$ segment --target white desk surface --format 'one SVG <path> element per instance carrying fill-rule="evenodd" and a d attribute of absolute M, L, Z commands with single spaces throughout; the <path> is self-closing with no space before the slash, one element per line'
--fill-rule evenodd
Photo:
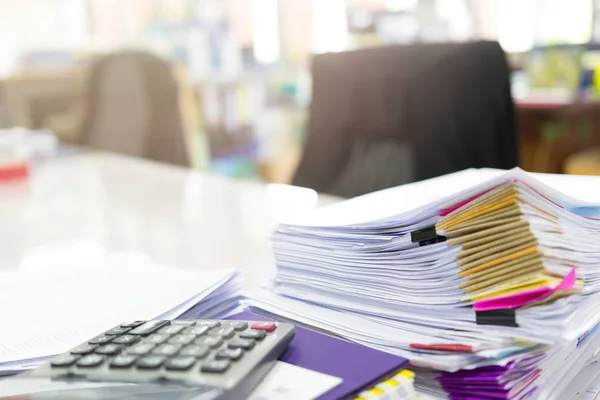
<path fill-rule="evenodd" d="M 109 154 L 86 154 L 55 159 L 33 166 L 31 176 L 26 182 L 0 182 L 0 241 L 2 248 L 0 255 L 0 269 L 16 268 L 26 258 L 57 246 L 64 248 L 80 241 L 100 244 L 108 251 L 135 251 L 147 254 L 160 263 L 183 268 L 223 268 L 238 266 L 245 272 L 246 287 L 254 287 L 275 268 L 267 237 L 281 216 L 337 201 L 335 197 L 319 196 L 313 190 L 228 179 L 181 168 Z"/>
<path fill-rule="evenodd" d="M 245 273 L 246 288 L 255 287 L 275 269 L 267 237 L 278 220 L 284 216 L 339 201 L 336 197 L 316 194 L 313 190 L 277 185 L 269 185 L 214 176 L 194 171 L 111 154 L 86 154 L 55 159 L 33 167 L 30 179 L 20 182 L 0 183 L 0 227 L 0 269 L 17 268 L 24 259 L 57 247 L 65 249 L 72 243 L 86 242 L 99 244 L 109 252 L 128 251 L 141 252 L 166 265 L 183 268 L 227 268 L 238 265 Z M 574 188 L 574 178 L 539 175 L 540 179 L 553 183 L 558 188 L 585 197 L 590 191 L 595 193 L 600 177 L 579 177 Z M 421 399 L 434 399 L 421 393 Z"/>

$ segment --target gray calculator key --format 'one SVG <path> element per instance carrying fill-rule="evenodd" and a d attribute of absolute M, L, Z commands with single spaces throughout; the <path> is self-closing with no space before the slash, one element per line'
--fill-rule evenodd
<path fill-rule="evenodd" d="M 127 348 L 127 353 L 129 354 L 140 355 L 144 355 L 149 353 L 154 349 L 155 345 L 150 343 L 139 343 L 128 349 Z"/>
<path fill-rule="evenodd" d="M 120 345 L 114 344 L 106 344 L 95 349 L 95 353 L 99 354 L 108 355 L 115 355 L 121 352 L 122 348 L 124 348 Z"/>
<path fill-rule="evenodd" d="M 236 349 L 240 348 L 245 350 L 249 350 L 253 348 L 255 344 L 255 340 L 249 339 L 235 338 L 228 343 L 228 348 L 232 349 Z"/>
<path fill-rule="evenodd" d="M 133 355 L 120 355 L 116 357 L 110 362 L 109 366 L 113 368 L 125 368 L 129 367 L 133 365 L 137 359 L 137 357 Z"/>
<path fill-rule="evenodd" d="M 231 327 L 219 327 L 221 328 L 217 328 L 210 330 L 209 334 L 214 336 L 218 336 L 229 339 L 233 336 L 235 332 L 233 328 Z"/>
<path fill-rule="evenodd" d="M 240 347 L 236 349 L 224 349 L 220 350 L 216 353 L 215 358 L 218 359 L 238 360 L 242 357 L 243 353 L 243 351 Z"/>
<path fill-rule="evenodd" d="M 158 368 L 164 363 L 167 358 L 163 356 L 157 355 L 148 355 L 150 356 L 145 356 L 139 359 L 136 364 L 138 368 L 149 369 L 156 369 Z"/>
<path fill-rule="evenodd" d="M 207 346 L 212 348 L 216 348 L 220 346 L 223 342 L 223 341 L 220 337 L 216 336 L 205 336 L 198 338 L 193 344 Z"/>
<path fill-rule="evenodd" d="M 119 326 L 119 327 L 114 328 L 106 332 L 105 331 L 105 335 L 120 335 L 125 333 L 131 330 L 131 328 L 123 327 Z"/>
<path fill-rule="evenodd" d="M 140 340 L 140 337 L 136 335 L 121 335 L 123 336 L 116 337 L 112 343 L 126 345 L 131 345 L 135 343 Z"/>
<path fill-rule="evenodd" d="M 140 326 L 130 331 L 129 334 L 142 335 L 146 335 L 152 333 L 156 331 L 164 326 L 169 325 L 170 321 L 162 320 L 153 320 L 147 322 Z"/>
<path fill-rule="evenodd" d="M 183 332 L 185 334 L 190 334 L 199 336 L 203 335 L 207 332 L 209 328 L 205 326 L 193 326 L 195 327 L 190 327 L 185 329 Z"/>
<path fill-rule="evenodd" d="M 90 354 L 92 355 L 87 355 L 81 358 L 77 361 L 77 366 L 82 367 L 96 367 L 100 365 L 104 362 L 105 358 L 104 356 L 96 354 Z"/>
<path fill-rule="evenodd" d="M 259 340 L 259 341 L 265 338 L 267 334 L 263 331 L 257 330 L 252 330 L 252 329 L 240 333 L 238 337 L 245 339 L 252 339 Z"/>
<path fill-rule="evenodd" d="M 182 325 L 186 327 L 193 326 L 197 323 L 195 321 L 183 320 L 172 320 L 171 323 L 171 325 Z"/>
<path fill-rule="evenodd" d="M 93 339 L 88 342 L 90 344 L 97 344 L 99 345 L 108 343 L 114 339 L 115 337 L 113 336 L 101 335 Z"/>
<path fill-rule="evenodd" d="M 96 345 L 84 344 L 79 346 L 78 346 L 70 350 L 70 353 L 75 354 L 83 355 L 92 353 L 98 346 Z"/>
<path fill-rule="evenodd" d="M 124 328 L 135 328 L 145 323 L 147 321 L 137 320 L 139 321 L 134 321 L 127 323 L 121 324 L 120 326 Z"/>
<path fill-rule="evenodd" d="M 184 329 L 186 327 L 183 325 L 171 325 L 169 326 L 164 327 L 158 331 L 160 332 L 158 333 L 164 334 L 173 335 L 178 333 Z"/>
<path fill-rule="evenodd" d="M 153 350 L 152 353 L 157 355 L 168 356 L 172 356 L 179 352 L 182 346 L 170 344 L 162 344 L 164 345 L 160 345 Z"/>
<path fill-rule="evenodd" d="M 206 346 L 198 345 L 191 345 L 193 346 L 188 346 L 182 349 L 182 350 L 179 355 L 186 356 L 192 356 L 198 358 L 203 358 L 207 356 L 210 352 L 210 348 Z"/>
<path fill-rule="evenodd" d="M 196 362 L 196 358 L 191 356 L 187 356 L 185 357 L 177 357 L 169 359 L 165 364 L 165 368 L 168 370 L 187 370 L 191 368 Z"/>
<path fill-rule="evenodd" d="M 168 339 L 170 335 L 160 334 L 153 334 L 144 339 L 143 342 L 146 343 L 158 344 L 162 343 Z"/>
<path fill-rule="evenodd" d="M 169 339 L 169 343 L 175 344 L 178 345 L 186 345 L 190 343 L 196 339 L 196 335 L 186 334 L 180 334 L 175 336 L 174 336 Z"/>
<path fill-rule="evenodd" d="M 230 362 L 229 360 L 212 360 L 207 362 L 202 365 L 201 370 L 202 372 L 215 373 L 222 373 L 226 371 L 229 367 L 231 363 Z"/>
<path fill-rule="evenodd" d="M 197 326 L 205 326 L 209 328 L 214 328 L 220 326 L 220 322 L 216 321 L 198 321 L 197 324 Z"/>
<path fill-rule="evenodd" d="M 228 325 L 237 331 L 242 331 L 248 328 L 248 323 L 243 321 L 232 321 L 228 322 Z"/>
<path fill-rule="evenodd" d="M 69 354 L 64 354 L 56 356 L 52 359 L 51 364 L 52 367 L 68 367 L 74 364 L 79 358 L 78 356 L 74 356 Z"/>

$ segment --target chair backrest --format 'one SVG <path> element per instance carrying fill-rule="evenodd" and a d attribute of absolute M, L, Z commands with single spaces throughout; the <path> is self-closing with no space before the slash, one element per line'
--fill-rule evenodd
<path fill-rule="evenodd" d="M 297 170 L 293 183 L 327 193 L 348 197 L 473 167 L 510 168 L 517 164 L 518 154 L 514 108 L 510 91 L 509 71 L 504 53 L 497 42 L 473 42 L 457 44 L 423 44 L 407 46 L 394 46 L 348 52 L 317 55 L 313 62 L 313 92 L 308 131 L 303 157 Z"/>
<path fill-rule="evenodd" d="M 149 53 L 138 51 L 124 51 L 105 56 L 96 62 L 91 71 L 87 96 L 87 107 L 80 134 L 81 144 L 98 149 L 135 156 L 178 165 L 189 166 L 189 160 L 186 148 L 179 106 L 177 85 L 168 63 Z"/>

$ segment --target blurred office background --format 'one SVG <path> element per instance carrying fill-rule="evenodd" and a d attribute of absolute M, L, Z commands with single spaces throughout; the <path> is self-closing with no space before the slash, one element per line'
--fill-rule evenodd
<path fill-rule="evenodd" d="M 419 43 L 446 43 L 485 40 L 498 41 L 507 55 L 518 130 L 519 165 L 531 171 L 550 172 L 599 173 L 593 148 L 600 143 L 600 45 L 600 1 L 594 0 L 18 0 L 0 0 L 0 128 L 22 127 L 54 134 L 61 144 L 90 144 L 82 139 L 82 123 L 89 115 L 92 68 L 99 57 L 122 50 L 144 50 L 166 60 L 176 82 L 181 122 L 173 132 L 181 137 L 191 167 L 233 177 L 291 183 L 306 141 L 312 86 L 311 65 L 316 54 Z M 123 78 L 121 85 L 130 85 L 133 78 Z"/>

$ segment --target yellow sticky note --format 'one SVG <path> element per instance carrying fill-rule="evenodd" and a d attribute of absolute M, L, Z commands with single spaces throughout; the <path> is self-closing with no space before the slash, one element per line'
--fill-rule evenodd
<path fill-rule="evenodd" d="M 414 379 L 415 377 L 415 373 L 412 371 L 404 369 L 399 372 L 398 375 L 402 376 L 408 379 Z"/>

